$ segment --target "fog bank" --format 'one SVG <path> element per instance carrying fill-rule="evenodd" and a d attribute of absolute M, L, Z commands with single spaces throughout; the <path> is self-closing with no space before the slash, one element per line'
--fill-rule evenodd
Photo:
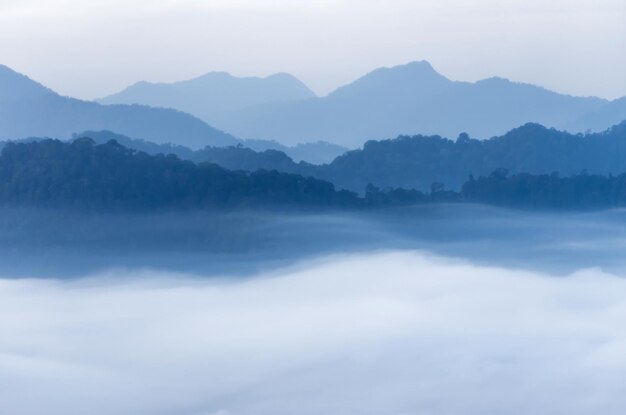
<path fill-rule="evenodd" d="M 237 212 L 227 213 L 188 211 L 135 214 L 102 214 L 36 209 L 0 209 L 0 274 L 8 277 L 77 278 L 115 268 L 141 269 L 146 268 L 207 276 L 222 275 L 252 275 L 279 269 L 302 261 L 334 254 L 366 252 L 379 249 L 394 250 L 425 250 L 442 256 L 462 258 L 476 264 L 566 274 L 582 268 L 597 267 L 619 274 L 626 273 L 626 263 L 623 255 L 626 244 L 626 209 L 594 212 L 528 212 L 462 204 L 438 205 L 428 204 L 405 208 L 384 209 L 367 212 L 328 212 L 315 214 L 298 212 Z"/>
<path fill-rule="evenodd" d="M 328 257 L 244 279 L 207 279 L 194 275 L 146 270 L 116 271 L 76 280 L 0 279 L 0 413 L 13 414 L 230 414 L 458 414 L 623 414 L 626 410 L 626 333 L 622 328 L 626 317 L 626 279 L 589 268 L 560 278 L 537 272 L 481 266 L 414 251 Z"/>

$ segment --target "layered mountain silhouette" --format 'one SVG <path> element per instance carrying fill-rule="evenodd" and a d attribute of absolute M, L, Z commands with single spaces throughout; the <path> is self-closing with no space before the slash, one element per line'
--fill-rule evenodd
<path fill-rule="evenodd" d="M 199 148 L 208 145 L 226 145 L 238 143 L 236 138 L 214 128 L 197 118 L 185 113 L 172 109 L 155 108 L 137 105 L 115 105 L 107 106 L 62 96 L 23 75 L 16 72 L 5 66 L 0 65 L 0 139 L 16 139 L 33 136 L 68 137 L 74 133 L 86 130 L 113 130 L 132 137 L 147 139 L 158 143 L 173 142 L 195 148 Z"/>
<path fill-rule="evenodd" d="M 192 149 L 199 149 L 208 145 L 213 146 L 243 145 L 256 150 L 277 149 L 286 153 L 295 160 L 306 160 L 312 163 L 327 163 L 348 149 L 338 145 L 320 141 L 299 144 L 294 146 L 286 146 L 272 140 L 239 139 L 212 127 L 198 118 L 179 110 L 133 104 L 121 104 L 105 105 L 61 96 L 50 89 L 0 64 L 0 140 L 15 140 L 31 137 L 42 137 L 67 138 L 85 131 L 109 130 L 130 137 L 159 144 L 183 145 Z M 259 99 L 286 99 L 291 95 L 282 87 L 291 85 L 298 96 L 313 94 L 305 88 L 301 90 L 299 81 L 286 75 L 279 74 L 264 79 L 246 78 L 241 80 L 244 86 L 250 84 L 249 88 L 240 88 L 242 95 L 256 93 Z M 235 78 L 218 72 L 198 79 L 202 84 L 219 83 L 218 79 L 230 79 L 224 87 Z M 282 85 L 271 92 L 274 85 Z M 231 98 L 231 103 L 240 98 Z M 250 95 L 247 102 L 253 102 Z"/>
<path fill-rule="evenodd" d="M 104 104 L 139 104 L 160 107 L 174 108 L 189 113 L 202 119 L 209 123 L 213 122 L 224 114 L 257 105 L 314 98 L 315 94 L 300 81 L 291 75 L 283 73 L 275 74 L 264 78 L 254 77 L 236 77 L 224 72 L 211 72 L 194 79 L 172 83 L 151 83 L 143 81 L 135 84 L 116 94 L 97 100 Z"/>
<path fill-rule="evenodd" d="M 264 168 L 269 170 L 290 171 L 286 166 L 300 162 L 307 165 L 316 165 L 328 163 L 349 149 L 323 142 L 301 144 L 291 147 L 284 146 L 277 143 L 252 140 L 243 140 L 235 146 L 208 146 L 196 150 L 177 144 L 171 143 L 159 144 L 146 140 L 133 138 L 110 131 L 87 131 L 73 135 L 72 140 L 83 137 L 87 137 L 99 144 L 104 144 L 111 140 L 115 140 L 126 147 L 154 155 L 159 154 L 174 154 L 183 159 L 195 161 L 210 161 L 230 169 L 253 171 Z M 19 142 L 36 141 L 42 138 L 30 138 Z M 266 159 L 267 154 L 275 154 L 277 158 Z M 285 160 L 284 164 L 275 164 L 278 159 Z M 0 141 L 0 149 L 7 143 Z"/>
<path fill-rule="evenodd" d="M 505 169 L 511 173 L 550 174 L 557 172 L 564 176 L 576 175 L 582 172 L 604 175 L 618 175 L 626 172 L 626 121 L 603 132 L 588 134 L 573 134 L 532 123 L 516 128 L 503 135 L 484 140 L 473 139 L 464 134 L 454 140 L 437 136 L 402 136 L 392 140 L 369 141 L 360 149 L 348 152 L 327 165 L 313 167 L 311 175 L 330 181 L 340 188 L 358 190 L 370 183 L 382 188 L 398 187 L 427 190 L 436 182 L 443 184 L 445 188 L 458 190 L 471 174 L 476 177 L 485 176 L 498 169 Z"/>
<path fill-rule="evenodd" d="M 526 124 L 510 131 L 504 135 L 485 140 L 473 139 L 463 133 L 456 141 L 438 136 L 402 136 L 392 140 L 369 141 L 360 149 L 347 152 L 328 164 L 314 165 L 303 162 L 296 163 L 285 153 L 275 150 L 255 151 L 241 146 L 209 147 L 194 151 L 178 146 L 160 146 L 105 132 L 87 132 L 83 134 L 101 144 L 113 139 L 126 146 L 151 154 L 172 153 L 183 159 L 199 162 L 211 162 L 231 170 L 255 171 L 261 169 L 311 176 L 331 182 L 338 188 L 361 192 L 370 184 L 382 189 L 401 188 L 429 191 L 434 183 L 441 183 L 435 188 L 458 190 L 471 174 L 476 177 L 486 176 L 499 169 L 505 169 L 512 174 L 525 173 L 547 175 L 557 172 L 566 177 L 580 174 L 619 175 L 626 172 L 626 121 L 601 133 L 585 134 L 574 134 L 547 128 L 538 124 Z"/>
<path fill-rule="evenodd" d="M 626 118 L 626 105 L 591 97 L 575 97 L 556 93 L 537 86 L 512 82 L 501 78 L 491 78 L 473 83 L 451 81 L 435 71 L 429 63 L 423 61 L 395 67 L 378 69 L 324 97 L 302 101 L 259 106 L 234 113 L 222 120 L 214 120 L 216 125 L 239 136 L 271 137 L 282 142 L 309 141 L 313 139 L 323 139 L 354 148 L 371 139 L 393 137 L 399 134 L 438 134 L 455 137 L 463 131 L 475 137 L 486 138 L 501 134 L 521 124 L 533 122 L 574 132 L 590 130 L 600 131 Z"/>
<path fill-rule="evenodd" d="M 467 177 L 459 192 L 446 190 L 441 183 L 434 183 L 427 192 L 403 188 L 381 188 L 370 183 L 364 189 L 364 198 L 345 190 L 337 190 L 329 181 L 261 168 L 251 172 L 226 169 L 210 162 L 193 163 L 171 154 L 158 153 L 154 155 L 128 148 L 113 139 L 99 145 L 89 138 L 78 138 L 70 142 L 48 139 L 19 143 L 6 143 L 0 155 L 0 206 L 67 208 L 94 211 L 197 209 L 249 209 L 311 210 L 376 208 L 423 203 L 473 202 L 525 208 L 576 209 L 596 209 L 626 205 L 626 173 L 601 175 L 584 171 L 563 177 L 556 171 L 541 174 L 521 173 L 512 174 L 505 168 L 498 168 L 485 175 Z M 450 152 L 472 160 L 472 153 L 481 155 L 483 159 L 509 155 L 515 146 L 524 145 L 547 149 L 563 148 L 563 142 L 574 141 L 564 146 L 571 152 L 563 157 L 537 157 L 529 163 L 518 158 L 517 167 L 545 169 L 549 165 L 569 168 L 589 162 L 594 163 L 595 153 L 612 147 L 623 156 L 625 124 L 618 126 L 603 134 L 591 136 L 574 136 L 530 124 L 498 139 L 487 140 L 491 147 L 489 151 L 481 151 L 483 141 L 474 141 L 464 136 L 451 145 L 459 148 Z M 397 140 L 406 155 L 411 146 L 436 143 L 445 146 L 439 137 L 422 137 Z M 249 149 L 233 147 L 207 150 L 222 159 L 229 154 L 234 162 L 241 162 L 238 152 L 255 153 Z M 257 157 L 271 163 L 288 161 L 282 152 L 271 151 Z M 367 147 L 390 144 L 383 142 L 369 142 Z M 517 158 L 505 157 L 498 162 L 515 162 Z M 389 162 L 382 166 L 393 175 Z M 446 164 L 447 159 L 440 159 L 438 167 Z M 313 166 L 322 170 L 331 166 Z M 484 169 L 487 163 L 482 163 L 479 168 Z M 390 153 L 376 152 L 389 157 Z M 624 160 L 617 162 L 623 168 Z"/>
<path fill-rule="evenodd" d="M 626 97 L 612 101 L 591 97 L 575 97 L 556 93 L 537 86 L 512 82 L 501 78 L 491 78 L 473 83 L 452 81 L 435 71 L 428 62 L 421 61 L 395 67 L 378 69 L 324 97 L 317 97 L 297 79 L 285 74 L 279 74 L 264 78 L 237 78 L 225 73 L 210 73 L 197 79 L 171 84 L 138 84 L 102 101 L 129 103 L 106 105 L 64 97 L 6 67 L 0 66 L 0 140 L 35 136 L 66 137 L 82 131 L 110 130 L 131 137 L 159 143 L 171 143 L 197 149 L 207 146 L 224 146 L 242 144 L 256 150 L 275 149 L 284 151 L 294 158 L 322 163 L 329 162 L 346 147 L 359 147 L 369 140 L 416 134 L 454 137 L 463 132 L 482 139 L 503 134 L 516 126 L 532 122 L 574 133 L 602 131 L 626 118 Z M 202 112 L 204 121 L 181 110 Z M 315 143 L 292 147 L 307 142 Z"/>
<path fill-rule="evenodd" d="M 186 208 L 219 209 L 276 207 L 325 208 L 359 207 L 364 201 L 351 192 L 335 190 L 331 183 L 298 175 L 261 170 L 253 173 L 227 170 L 211 163 L 195 163 L 184 161 L 173 155 L 151 155 L 126 148 L 115 141 L 99 145 L 87 138 L 80 138 L 70 142 L 48 139 L 23 143 L 7 143 L 3 149 L 0 158 L 0 206 L 8 205 L 105 210 L 132 209 Z"/>
<path fill-rule="evenodd" d="M 473 83 L 452 81 L 435 71 L 428 62 L 423 61 L 390 68 L 378 69 L 324 97 L 259 105 L 234 112 L 213 120 L 213 124 L 240 137 L 271 138 L 287 144 L 321 139 L 354 148 L 371 139 L 378 139 L 405 134 L 438 134 L 454 137 L 465 131 L 474 137 L 487 138 L 501 134 L 524 123 L 533 122 L 572 132 L 601 131 L 626 118 L 626 99 L 612 101 L 591 97 L 577 97 L 556 93 L 537 86 L 512 82 L 502 78 L 491 78 Z"/>

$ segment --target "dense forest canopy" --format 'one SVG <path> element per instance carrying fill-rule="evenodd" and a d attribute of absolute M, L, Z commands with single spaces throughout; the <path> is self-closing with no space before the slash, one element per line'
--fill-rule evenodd
<path fill-rule="evenodd" d="M 573 176 L 561 177 L 558 172 L 536 175 L 527 173 L 509 174 L 508 169 L 500 168 L 477 178 L 471 175 L 459 192 L 447 190 L 441 182 L 432 182 L 427 192 L 411 189 L 387 187 L 381 188 L 369 183 L 363 190 L 363 197 L 346 190 L 337 191 L 331 182 L 295 174 L 262 169 L 252 172 L 228 170 L 213 163 L 183 160 L 174 155 L 157 154 L 153 155 L 127 148 L 112 140 L 98 146 L 89 138 L 81 138 L 70 142 L 48 139 L 6 144 L 0 156 L 0 205 L 16 205 L 102 209 L 206 208 L 213 209 L 288 207 L 303 209 L 323 209 L 328 208 L 357 209 L 439 202 L 468 202 L 501 205 L 522 208 L 538 208 L 581 209 L 626 206 L 626 174 L 602 176 L 585 171 Z M 462 146 L 469 144 L 461 142 L 453 144 Z M 285 156 L 275 155 L 280 161 Z"/>
<path fill-rule="evenodd" d="M 487 175 L 499 168 L 505 168 L 513 173 L 549 174 L 557 170 L 563 176 L 575 175 L 585 170 L 592 174 L 620 174 L 626 171 L 626 121 L 602 133 L 588 134 L 571 134 L 547 128 L 537 124 L 527 124 L 511 131 L 504 136 L 483 140 L 472 139 L 463 133 L 456 141 L 436 136 L 404 136 L 389 140 L 367 142 L 362 150 L 351 151 L 335 159 L 330 165 L 319 168 L 315 176 L 331 181 L 338 187 L 357 191 L 369 183 L 382 187 L 390 186 L 427 190 L 433 182 L 440 182 L 450 189 L 458 190 L 471 174 L 475 176 Z"/>
<path fill-rule="evenodd" d="M 242 146 L 220 147 L 206 147 L 200 150 L 193 151 L 181 146 L 159 145 L 104 132 L 87 134 L 98 142 L 104 143 L 113 137 L 125 145 L 151 154 L 174 153 L 181 158 L 197 162 L 207 161 L 232 170 L 254 171 L 259 169 L 274 170 L 314 177 L 332 182 L 337 187 L 361 193 L 369 183 L 381 188 L 396 187 L 428 191 L 434 182 L 442 183 L 449 190 L 459 190 L 470 174 L 477 177 L 487 175 L 499 168 L 505 168 L 512 173 L 549 174 L 557 170 L 563 176 L 575 175 L 584 170 L 591 174 L 614 175 L 626 172 L 626 121 L 602 133 L 574 135 L 534 124 L 527 124 L 511 131 L 504 136 L 483 140 L 474 139 L 462 134 L 456 141 L 436 136 L 404 136 L 389 140 L 367 142 L 363 149 L 347 152 L 327 165 L 314 165 L 304 162 L 295 163 L 290 157 L 278 150 L 256 151 Z"/>
<path fill-rule="evenodd" d="M 581 209 L 591 209 L 626 206 L 626 173 L 616 176 L 589 175 L 586 171 L 571 177 L 561 177 L 557 172 L 541 175 L 533 175 L 526 173 L 509 175 L 507 169 L 498 169 L 488 176 L 475 179 L 471 177 L 462 187 L 461 196 L 463 201 L 520 208 Z"/>
<path fill-rule="evenodd" d="M 274 171 L 259 170 L 254 172 L 230 171 L 211 163 L 195 163 L 181 159 L 174 155 L 152 155 L 127 148 L 114 141 L 99 145 L 87 138 L 82 138 L 69 143 L 49 139 L 24 143 L 10 143 L 5 146 L 0 157 L 0 203 L 15 204 L 100 208 L 229 207 L 293 206 L 312 207 L 357 207 L 361 200 L 355 194 L 345 191 L 336 191 L 331 183 L 316 179 Z"/>

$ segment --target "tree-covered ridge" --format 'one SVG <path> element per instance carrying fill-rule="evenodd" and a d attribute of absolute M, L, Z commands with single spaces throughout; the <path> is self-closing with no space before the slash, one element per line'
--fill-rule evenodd
<path fill-rule="evenodd" d="M 512 173 L 500 167 L 489 174 L 469 178 L 458 192 L 447 190 L 441 182 L 432 182 L 427 192 L 396 187 L 378 187 L 372 184 L 365 185 L 363 198 L 347 190 L 337 191 L 332 183 L 303 175 L 261 169 L 253 172 L 228 170 L 213 163 L 183 160 L 174 155 L 152 155 L 125 147 L 113 140 L 98 146 L 89 138 L 80 138 L 70 143 L 48 139 L 6 144 L 0 156 L 0 204 L 9 205 L 86 208 L 95 210 L 184 208 L 221 209 L 290 207 L 315 210 L 331 208 L 352 209 L 374 208 L 422 203 L 467 202 L 500 205 L 518 208 L 586 209 L 626 206 L 626 174 L 604 176 L 584 171 L 576 175 Z M 246 149 L 234 148 L 232 156 L 242 151 L 258 154 Z M 461 141 L 452 145 L 475 145 Z"/>
<path fill-rule="evenodd" d="M 321 164 L 330 162 L 339 155 L 345 153 L 348 149 L 322 141 L 318 142 L 301 144 L 294 147 L 287 147 L 273 141 L 261 140 L 241 140 L 235 144 L 227 146 L 209 146 L 196 150 L 180 145 L 170 143 L 158 144 L 144 139 L 135 139 L 110 131 L 86 131 L 79 134 L 75 134 L 72 139 L 87 137 L 92 139 L 99 144 L 103 144 L 111 140 L 115 140 L 126 147 L 152 154 L 174 154 L 183 159 L 195 161 L 206 161 L 213 162 L 228 169 L 253 171 L 262 168 L 274 169 L 287 172 L 295 172 L 296 170 L 285 164 L 271 164 L 276 161 L 266 155 L 279 154 L 283 160 L 293 166 L 297 164 L 294 160 L 305 160 L 304 164 Z M 242 158 L 245 162 L 241 163 Z"/>
<path fill-rule="evenodd" d="M 92 140 L 84 138 L 67 143 L 52 139 L 25 143 L 10 143 L 5 146 L 0 157 L 0 201 L 5 204 L 18 204 L 42 206 L 71 206 L 91 208 L 130 208 L 207 207 L 218 208 L 280 206 L 323 207 L 356 207 L 362 205 L 362 199 L 348 191 L 336 191 L 331 183 L 298 175 L 262 170 L 252 172 L 230 171 L 211 163 L 196 163 L 179 159 L 174 155 L 150 155 L 124 147 L 114 141 L 96 146 Z"/>
<path fill-rule="evenodd" d="M 447 188 L 458 190 L 470 174 L 484 176 L 499 168 L 506 168 L 512 173 L 548 174 L 556 170 L 564 176 L 575 175 L 586 169 L 590 174 L 620 174 L 626 171 L 626 121 L 602 133 L 590 134 L 573 134 L 546 128 L 537 124 L 527 124 L 511 131 L 504 136 L 483 140 L 473 139 L 463 134 L 455 141 L 437 136 L 402 136 L 395 139 L 367 142 L 363 149 L 351 151 L 337 158 L 327 166 L 323 166 L 311 174 L 334 183 L 338 187 L 357 191 L 370 183 L 383 187 L 399 187 L 427 190 L 434 181 L 444 183 Z"/>
<path fill-rule="evenodd" d="M 608 175 L 626 173 L 626 121 L 602 133 L 588 134 L 573 134 L 543 127 L 537 124 L 527 124 L 511 131 L 504 136 L 483 140 L 474 139 L 462 134 L 456 141 L 438 136 L 402 136 L 392 140 L 368 141 L 362 149 L 348 152 L 326 165 L 313 165 L 301 162 L 297 164 L 280 151 L 255 152 L 244 147 L 205 148 L 185 156 L 194 161 L 209 161 L 230 169 L 240 169 L 252 171 L 259 169 L 275 170 L 315 177 L 332 182 L 337 187 L 361 193 L 369 183 L 381 188 L 402 188 L 428 191 L 434 182 L 442 183 L 447 189 L 459 190 L 470 175 L 484 176 L 499 168 L 505 168 L 512 173 L 549 174 L 557 170 L 563 176 L 575 175 L 585 170 L 592 174 Z"/>
<path fill-rule="evenodd" d="M 361 193 L 369 183 L 381 188 L 398 187 L 428 191 L 433 182 L 443 183 L 447 189 L 459 190 L 469 175 L 484 176 L 499 168 L 506 168 L 512 173 L 548 174 L 557 170 L 564 176 L 574 175 L 586 169 L 590 174 L 619 174 L 626 171 L 626 121 L 602 133 L 577 135 L 546 128 L 536 124 L 528 124 L 511 131 L 505 135 L 487 140 L 476 140 L 462 134 L 456 141 L 436 136 L 402 136 L 395 139 L 367 142 L 363 149 L 348 152 L 326 165 L 314 165 L 303 162 L 296 163 L 284 153 L 276 150 L 256 151 L 241 146 L 221 147 L 206 147 L 200 150 L 193 151 L 181 146 L 160 145 L 106 133 L 92 133 L 98 142 L 106 142 L 109 136 L 113 136 L 125 145 L 153 154 L 161 153 L 173 153 L 184 159 L 197 162 L 208 161 L 229 169 L 253 171 L 259 169 L 274 170 L 314 177 L 332 182 L 335 186 Z"/>

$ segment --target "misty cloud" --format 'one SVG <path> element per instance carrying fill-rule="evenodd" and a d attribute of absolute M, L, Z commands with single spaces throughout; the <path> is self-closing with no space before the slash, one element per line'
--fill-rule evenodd
<path fill-rule="evenodd" d="M 626 316 L 626 279 L 591 268 L 564 277 L 500 268 L 490 268 L 416 252 L 383 252 L 374 254 L 332 257 L 252 278 L 208 280 L 197 276 L 150 271 L 116 271 L 76 281 L 0 279 L 0 413 L 13 414 L 301 414 L 391 413 L 404 414 L 547 414 L 622 414 L 626 409 L 626 332 L 622 329 Z"/>

